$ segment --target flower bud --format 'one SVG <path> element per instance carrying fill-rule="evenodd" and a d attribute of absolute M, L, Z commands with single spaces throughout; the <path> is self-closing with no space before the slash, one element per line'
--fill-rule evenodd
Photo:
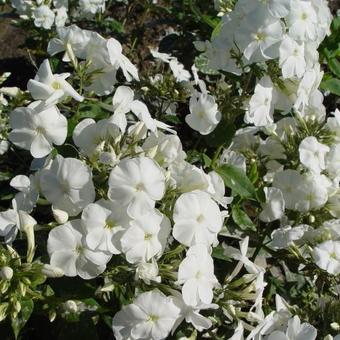
<path fill-rule="evenodd" d="M 42 269 L 41 272 L 46 276 L 51 278 L 55 278 L 62 277 L 64 274 L 63 270 L 58 267 L 53 266 L 48 264 L 44 264 Z"/>
<path fill-rule="evenodd" d="M 62 210 L 58 209 L 54 209 L 52 208 L 53 215 L 58 224 L 63 224 L 67 222 L 69 217 L 68 213 Z"/>
<path fill-rule="evenodd" d="M 64 303 L 64 310 L 71 313 L 76 313 L 78 311 L 78 307 L 76 302 L 73 300 L 69 300 Z"/>
<path fill-rule="evenodd" d="M 5 266 L 0 269 L 0 279 L 3 280 L 11 280 L 13 276 L 13 269 L 11 267 Z"/>

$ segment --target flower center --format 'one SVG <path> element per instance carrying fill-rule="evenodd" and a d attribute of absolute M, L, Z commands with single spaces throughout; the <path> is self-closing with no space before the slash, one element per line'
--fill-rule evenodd
<path fill-rule="evenodd" d="M 44 134 L 45 133 L 45 129 L 43 127 L 39 126 L 36 128 L 36 134 Z"/>
<path fill-rule="evenodd" d="M 138 183 L 135 187 L 136 191 L 145 191 L 145 187 L 143 183 Z"/>
<path fill-rule="evenodd" d="M 205 219 L 205 217 L 201 214 L 196 218 L 198 219 L 196 219 L 198 223 L 202 223 Z"/>
<path fill-rule="evenodd" d="M 308 17 L 307 12 L 306 14 L 305 12 L 301 14 L 301 20 L 306 20 Z"/>
<path fill-rule="evenodd" d="M 153 235 L 150 233 L 145 233 L 144 240 L 148 241 L 152 239 Z"/>
<path fill-rule="evenodd" d="M 62 89 L 61 88 L 61 84 L 59 82 L 55 81 L 52 83 L 52 88 L 56 90 Z"/>
<path fill-rule="evenodd" d="M 159 320 L 159 316 L 152 314 L 148 316 L 148 321 L 155 322 Z"/>
<path fill-rule="evenodd" d="M 82 253 L 84 249 L 82 245 L 77 245 L 77 248 L 76 246 L 75 251 L 78 255 Z"/>
<path fill-rule="evenodd" d="M 265 33 L 261 32 L 259 32 L 255 34 L 255 40 L 258 41 L 264 41 L 266 37 Z"/>
<path fill-rule="evenodd" d="M 334 259 L 337 259 L 337 256 L 335 252 L 331 252 L 333 253 L 330 253 L 330 257 Z"/>
<path fill-rule="evenodd" d="M 106 223 L 104 228 L 110 229 L 114 229 L 113 228 L 118 226 L 118 224 L 111 220 L 106 220 L 105 224 Z"/>

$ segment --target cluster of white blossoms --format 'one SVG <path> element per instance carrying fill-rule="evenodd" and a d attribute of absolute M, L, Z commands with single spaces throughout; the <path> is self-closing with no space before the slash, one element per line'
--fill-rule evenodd
<path fill-rule="evenodd" d="M 23 20 L 33 20 L 35 27 L 42 28 L 49 31 L 53 26 L 58 27 L 64 27 L 67 23 L 72 22 L 80 21 L 83 19 L 91 19 L 96 15 L 104 13 L 106 5 L 106 0 L 80 0 L 74 3 L 67 0 L 55 0 L 51 1 L 31 0 L 11 0 L 11 6 L 13 7 Z"/>
<path fill-rule="evenodd" d="M 263 73 L 244 103 L 244 123 L 250 125 L 237 130 L 228 148 L 220 147 L 211 159 L 204 159 L 210 166 L 202 166 L 183 150 L 182 141 L 173 128 L 160 120 L 148 106 L 139 91 L 139 75 L 136 67 L 124 54 L 120 42 L 74 25 L 63 27 L 67 19 L 68 2 L 53 1 L 54 10 L 44 3 L 13 0 L 13 6 L 23 15 L 34 18 L 36 26 L 50 28 L 55 21 L 57 36 L 48 43 L 48 53 L 55 58 L 60 54 L 68 73 L 55 73 L 48 58 L 42 62 L 34 79 L 29 80 L 26 95 L 31 99 L 26 106 L 14 108 L 9 117 L 8 143 L 25 150 L 33 157 L 30 170 L 11 179 L 10 186 L 17 191 L 10 209 L 0 212 L 0 236 L 10 249 L 20 237 L 27 238 L 27 263 L 42 261 L 36 241 L 40 232 L 47 234 L 45 245 L 50 263 L 43 267 L 43 275 L 55 278 L 63 275 L 88 280 L 98 278 L 98 295 L 111 294 L 114 299 L 131 290 L 121 309 L 111 319 L 115 339 L 166 339 L 184 326 L 193 330 L 192 340 L 200 332 L 212 339 L 223 325 L 233 331 L 223 338 L 231 340 L 313 340 L 317 338 L 317 329 L 303 319 L 303 313 L 276 294 L 276 309 L 270 312 L 263 306 L 270 261 L 280 252 L 288 249 L 296 258 L 299 270 L 312 270 L 315 283 L 319 274 L 336 281 L 340 268 L 340 110 L 326 117 L 322 93 L 318 88 L 322 77 L 316 49 L 329 32 L 331 15 L 324 0 L 239 0 L 232 12 L 223 15 L 221 25 L 211 42 L 196 44 L 206 55 L 210 68 L 240 75 L 249 72 L 251 66 L 275 62 L 280 74 Z M 204 136 L 211 134 L 222 120 L 223 113 L 207 82 L 200 79 L 195 65 L 189 72 L 174 56 L 152 50 L 153 57 L 168 65 L 176 82 L 187 92 L 188 113 L 183 119 L 191 129 Z M 79 7 L 81 14 L 92 15 L 104 11 L 105 1 L 81 1 Z M 96 106 L 103 114 L 101 119 L 81 116 L 80 108 L 87 104 Z M 0 267 L 0 278 L 9 281 L 14 272 L 9 266 Z M 331 288 L 338 300 L 340 294 L 339 283 Z M 36 211 L 42 205 L 47 212 L 42 219 Z M 251 216 L 260 228 L 254 233 L 253 224 Z M 69 309 L 78 308 L 66 300 Z M 258 178 L 247 179 L 249 173 Z M 64 151 L 71 145 L 73 152 Z"/>

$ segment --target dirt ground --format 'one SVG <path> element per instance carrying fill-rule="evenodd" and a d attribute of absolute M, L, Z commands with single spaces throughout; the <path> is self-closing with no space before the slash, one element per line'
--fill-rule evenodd
<path fill-rule="evenodd" d="M 28 50 L 24 48 L 25 39 L 27 38 L 27 34 L 24 30 L 14 26 L 12 23 L 13 18 L 12 11 L 9 5 L 4 6 L 0 6 L 0 75 L 4 72 L 12 72 L 11 76 L 6 82 L 6 86 L 18 86 L 23 89 L 26 89 L 27 81 L 35 75 L 35 69 L 32 64 Z M 164 25 L 164 21 L 157 17 L 153 18 L 148 17 L 146 21 L 143 20 L 143 25 L 141 28 L 139 20 L 133 20 L 135 25 L 128 25 L 128 31 L 131 32 L 134 30 L 140 34 L 140 45 L 147 47 L 151 41 L 158 43 L 155 38 L 161 36 L 165 31 L 167 25 Z M 138 59 L 144 62 L 140 65 L 140 69 L 144 68 L 147 64 L 145 58 L 148 48 L 143 48 L 138 51 Z M 340 8 L 340 0 L 330 0 L 329 5 L 334 15 Z M 116 14 L 120 15 L 123 11 L 117 11 Z M 185 52 L 190 54 L 190 49 Z M 198 2 L 204 0 L 198 0 Z"/>

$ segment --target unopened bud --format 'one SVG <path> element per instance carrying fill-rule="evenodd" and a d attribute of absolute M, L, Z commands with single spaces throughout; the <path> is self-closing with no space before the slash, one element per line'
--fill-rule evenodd
<path fill-rule="evenodd" d="M 334 322 L 330 324 L 331 328 L 336 331 L 339 331 L 340 329 L 340 325 L 336 322 Z"/>
<path fill-rule="evenodd" d="M 0 269 L 0 279 L 3 280 L 11 280 L 13 276 L 13 269 L 11 267 L 5 266 Z"/>
<path fill-rule="evenodd" d="M 63 224 L 67 222 L 69 217 L 68 213 L 62 210 L 58 209 L 56 209 L 52 208 L 52 212 L 55 219 L 59 224 Z"/>
<path fill-rule="evenodd" d="M 78 307 L 75 301 L 73 300 L 69 300 L 64 303 L 64 307 L 65 311 L 73 313 L 76 313 L 78 311 Z"/>
<path fill-rule="evenodd" d="M 63 270 L 58 267 L 53 266 L 48 264 L 44 264 L 42 270 L 41 270 L 44 275 L 51 278 L 55 278 L 62 277 L 64 274 Z"/>

